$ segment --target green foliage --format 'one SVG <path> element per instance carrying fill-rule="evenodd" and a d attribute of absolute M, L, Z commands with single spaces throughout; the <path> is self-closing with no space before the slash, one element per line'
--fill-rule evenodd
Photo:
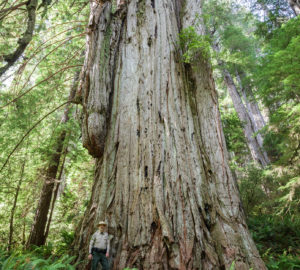
<path fill-rule="evenodd" d="M 58 243 L 57 241 L 55 253 L 59 255 L 62 255 L 68 253 L 70 250 L 71 244 L 73 243 L 75 234 L 74 231 L 68 231 L 64 229 L 63 229 L 60 234 L 61 235 L 61 239 Z"/>
<path fill-rule="evenodd" d="M 217 0 L 205 1 L 203 9 L 204 15 L 203 15 L 206 26 L 211 36 L 212 41 L 211 44 L 218 45 L 219 50 L 214 52 L 215 62 L 221 60 L 223 63 L 223 68 L 225 67 L 231 72 L 234 77 L 237 70 L 247 72 L 256 68 L 256 63 L 257 41 L 249 33 L 254 25 L 255 21 L 251 15 L 242 6 L 229 1 Z M 220 66 L 216 64 L 215 68 L 220 70 Z"/>
<path fill-rule="evenodd" d="M 264 145 L 270 156 L 279 165 L 288 165 L 299 162 L 299 157 L 298 153 L 299 149 L 300 119 L 300 105 L 285 104 L 280 107 L 271 115 L 269 127 L 265 132 L 265 138 Z"/>
<path fill-rule="evenodd" d="M 283 216 L 273 215 L 252 215 L 248 220 L 248 224 L 251 231 L 254 239 L 259 249 L 262 254 L 268 253 L 269 254 L 281 254 L 285 249 L 290 254 L 297 255 L 300 242 L 300 228 L 299 230 L 300 221 L 299 217 L 288 215 Z"/>
<path fill-rule="evenodd" d="M 183 53 L 183 62 L 187 63 L 191 63 L 195 61 L 197 61 L 198 56 L 208 59 L 210 54 L 210 40 L 208 36 L 206 35 L 199 35 L 196 31 L 195 27 L 193 26 L 189 26 L 181 31 L 179 35 L 179 40 L 180 48 L 182 49 Z"/>
<path fill-rule="evenodd" d="M 221 106 L 221 117 L 225 139 L 228 151 L 231 152 L 235 153 L 235 156 L 230 160 L 232 161 L 240 166 L 245 163 L 245 156 L 247 156 L 249 152 L 247 146 L 243 132 L 243 126 L 236 112 L 232 110 L 227 110 L 226 112 Z"/>
<path fill-rule="evenodd" d="M 229 270 L 235 270 L 235 261 L 233 261 L 231 265 Z"/>
<path fill-rule="evenodd" d="M 88 5 L 82 2 L 67 0 L 53 3 L 48 7 L 47 14 L 42 17 L 43 8 L 39 10 L 36 20 L 35 33 L 32 40 L 17 63 L 12 69 L 11 77 L 3 78 L 0 85 L 0 168 L 17 144 L 36 122 L 50 111 L 67 101 L 75 73 L 80 70 L 83 61 L 82 54 L 85 43 L 85 29 L 89 11 Z M 32 224 L 46 169 L 51 163 L 49 157 L 55 153 L 59 135 L 66 130 L 66 138 L 64 142 L 62 161 L 65 155 L 64 169 L 62 171 L 62 184 L 55 207 L 48 240 L 63 254 L 66 249 L 61 231 L 73 231 L 85 209 L 85 204 L 89 197 L 90 187 L 92 180 L 93 163 L 91 158 L 83 147 L 80 138 L 81 129 L 78 119 L 80 109 L 72 105 L 69 115 L 70 119 L 67 124 L 62 124 L 61 120 L 65 107 L 52 113 L 32 130 L 10 157 L 6 166 L 0 173 L 0 242 L 7 246 L 8 242 L 10 217 L 18 183 L 21 183 L 14 215 L 12 249 L 19 248 L 25 244 Z M 22 34 L 26 26 L 26 13 L 21 9 L 17 9 L 0 21 L 0 55 L 15 51 L 17 37 Z M 2 8 L 13 6 L 13 1 L 4 2 Z M 64 195 L 64 189 L 72 191 L 72 198 Z M 8 106 L 1 108 L 14 98 L 18 98 Z"/>
<path fill-rule="evenodd" d="M 266 174 L 264 170 L 257 168 L 253 166 L 249 166 L 245 172 L 245 174 L 240 183 L 240 191 L 241 197 L 246 215 L 254 214 L 263 214 L 265 205 L 268 201 L 268 197 L 265 191 L 274 188 L 273 178 Z"/>
<path fill-rule="evenodd" d="M 299 205 L 300 194 L 299 175 L 295 174 L 295 172 L 290 170 L 290 168 L 281 167 L 279 170 L 277 166 L 271 166 L 267 169 L 262 169 L 250 166 L 243 171 L 240 183 L 240 190 L 241 196 L 246 213 L 247 216 L 258 215 L 287 215 L 296 216 L 300 213 L 297 205 Z"/>
<path fill-rule="evenodd" d="M 263 38 L 267 40 L 272 38 L 274 30 L 275 30 L 288 20 L 293 16 L 293 12 L 288 3 L 288 1 L 284 0 L 257 0 L 253 2 L 252 11 L 255 13 L 264 11 L 264 17 L 261 21 L 261 15 L 258 15 L 260 19 L 256 23 L 256 27 L 255 34 L 258 36 Z"/>
<path fill-rule="evenodd" d="M 264 215 L 262 216 L 254 216 L 248 219 L 249 228 L 260 252 L 267 265 L 268 269 L 299 269 L 300 264 L 300 260 L 298 256 L 298 250 L 300 243 L 300 219 L 295 217 L 287 216 L 280 216 Z"/>
<path fill-rule="evenodd" d="M 274 112 L 278 107 L 286 102 L 299 103 L 300 89 L 300 80 L 299 76 L 300 66 L 300 17 L 298 17 L 289 21 L 273 33 L 273 37 L 266 46 L 265 55 L 261 60 L 261 64 L 256 75 L 259 88 L 259 94 L 269 108 Z"/>
<path fill-rule="evenodd" d="M 40 270 L 45 270 L 64 269 L 71 270 L 76 269 L 76 265 L 70 265 L 74 258 L 67 255 L 60 257 L 61 258 L 52 256 L 48 257 L 42 256 L 43 253 L 44 252 L 37 248 L 37 249 L 31 252 L 26 252 L 16 251 L 12 254 L 8 254 L 4 251 L 0 251 L 0 270 L 8 270 L 12 269 L 19 270 L 33 269 Z"/>
<path fill-rule="evenodd" d="M 299 263 L 300 229 L 300 219 L 299 211 L 297 207 L 298 203 L 294 200 L 290 201 L 285 197 L 290 194 L 290 189 L 284 187 L 289 183 L 289 175 L 279 175 L 275 168 L 264 170 L 253 167 L 249 167 L 244 173 L 244 177 L 241 179 L 240 186 L 241 197 L 248 221 L 247 222 L 253 238 L 262 257 L 269 269 L 298 269 Z M 298 195 L 293 195 L 300 197 L 298 192 Z"/>
<path fill-rule="evenodd" d="M 276 258 L 275 259 L 272 255 L 268 257 L 268 260 L 266 264 L 267 268 L 271 270 L 276 269 L 289 270 L 293 270 L 300 269 L 300 260 L 298 256 L 287 255 L 287 253 L 285 252 L 281 255 L 280 255 Z"/>

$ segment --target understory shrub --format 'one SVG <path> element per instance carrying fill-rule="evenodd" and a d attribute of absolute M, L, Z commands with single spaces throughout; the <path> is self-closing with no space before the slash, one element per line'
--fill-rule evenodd
<path fill-rule="evenodd" d="M 30 252 L 24 251 L 14 251 L 13 253 L 9 253 L 3 250 L 0 250 L 0 270 L 8 270 L 12 269 L 17 270 L 33 270 L 31 269 L 40 270 L 52 270 L 56 269 L 75 270 L 77 265 L 70 265 L 74 258 L 67 255 L 60 257 L 56 257 L 52 255 L 48 257 L 43 257 L 44 250 L 38 248 Z"/>

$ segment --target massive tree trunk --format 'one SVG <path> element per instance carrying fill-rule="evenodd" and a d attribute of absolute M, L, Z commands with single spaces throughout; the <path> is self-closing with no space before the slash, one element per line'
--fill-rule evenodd
<path fill-rule="evenodd" d="M 99 221 L 105 219 L 109 222 L 109 231 L 114 237 L 112 245 L 113 269 L 122 269 L 127 266 L 142 269 L 228 269 L 234 260 L 237 269 L 265 269 L 247 228 L 236 185 L 228 166 L 227 155 L 219 116 L 217 98 L 209 65 L 201 55 L 190 65 L 183 64 L 177 45 L 179 30 L 195 24 L 199 35 L 204 32 L 197 20 L 201 4 L 198 0 L 175 1 L 167 0 L 132 0 L 112 14 L 110 0 L 101 5 L 91 1 L 91 14 L 87 43 L 88 47 L 79 90 L 83 100 L 83 143 L 97 160 L 94 186 L 88 208 L 77 232 L 74 246 L 79 262 L 87 257 L 89 239 Z"/>
<path fill-rule="evenodd" d="M 32 225 L 31 231 L 27 243 L 28 248 L 33 245 L 38 246 L 44 245 L 46 241 L 48 234 L 54 206 L 57 195 L 57 191 L 59 187 L 60 179 L 56 179 L 58 172 L 59 168 L 63 165 L 62 159 L 64 151 L 63 151 L 67 134 L 67 130 L 63 129 L 56 137 L 55 148 L 53 152 L 49 158 L 49 165 L 45 170 L 44 181 L 40 196 L 39 202 L 36 211 L 34 221 Z M 76 88 L 79 74 L 77 73 L 75 76 L 73 84 L 70 90 L 69 101 L 73 100 L 76 92 Z M 68 104 L 63 114 L 61 121 L 62 125 L 66 124 L 69 120 L 69 115 L 71 104 Z"/>

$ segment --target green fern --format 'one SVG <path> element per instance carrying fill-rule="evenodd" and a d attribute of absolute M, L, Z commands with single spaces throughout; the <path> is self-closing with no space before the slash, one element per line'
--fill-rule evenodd
<path fill-rule="evenodd" d="M 8 270 L 12 269 L 17 270 L 33 270 L 31 269 L 40 270 L 51 270 L 62 269 L 75 270 L 76 265 L 71 265 L 71 263 L 75 258 L 70 256 L 66 255 L 60 258 L 53 258 L 53 256 L 46 258 L 41 257 L 41 255 L 37 254 L 36 251 L 40 251 L 40 249 L 32 252 L 23 254 L 19 252 L 15 252 L 8 257 L 6 253 L 0 253 L 0 270 Z"/>
<path fill-rule="evenodd" d="M 197 60 L 197 58 L 199 55 L 205 58 L 206 59 L 208 59 L 210 54 L 210 40 L 208 36 L 206 35 L 199 35 L 196 31 L 195 27 L 191 26 L 186 28 L 185 28 L 180 32 L 179 37 L 179 45 L 183 52 L 183 62 L 187 63 L 191 63 Z"/>

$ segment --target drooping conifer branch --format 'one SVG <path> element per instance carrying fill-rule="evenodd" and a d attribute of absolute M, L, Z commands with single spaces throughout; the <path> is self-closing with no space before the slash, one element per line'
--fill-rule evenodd
<path fill-rule="evenodd" d="M 19 44 L 16 50 L 12 53 L 5 55 L 2 56 L 3 58 L 7 63 L 5 66 L 0 68 L 0 77 L 16 62 L 23 53 L 27 46 L 30 42 L 32 39 L 33 34 L 35 25 L 36 17 L 36 11 L 38 3 L 38 0 L 30 0 L 27 4 L 27 11 L 28 17 L 27 28 L 23 35 L 18 41 L 17 43 Z"/>

